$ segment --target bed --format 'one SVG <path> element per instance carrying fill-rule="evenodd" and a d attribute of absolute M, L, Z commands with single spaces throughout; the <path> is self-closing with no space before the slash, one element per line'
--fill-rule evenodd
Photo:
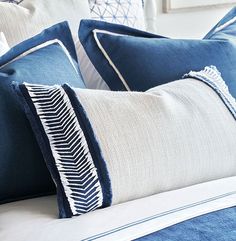
<path fill-rule="evenodd" d="M 0 241 L 78 241 L 82 240 L 115 241 L 126 240 L 151 241 L 236 241 L 236 177 L 235 152 L 236 89 L 234 68 L 236 52 L 235 36 L 236 8 L 228 14 L 201 40 L 175 40 L 140 30 L 148 26 L 143 15 L 143 9 L 154 9 L 154 1 L 124 1 L 121 6 L 120 1 L 110 0 L 116 7 L 117 16 L 111 16 L 104 1 L 71 0 L 50 1 L 42 0 L 0 1 L 0 23 L 0 48 L 0 127 Z M 47 106 L 50 101 L 50 120 L 44 119 L 47 111 L 35 113 L 39 108 Z M 180 66 L 170 71 L 170 63 L 179 59 Z M 118 44 L 122 45 L 113 57 L 109 51 Z M 128 65 L 128 74 L 125 79 L 120 75 Z M 118 14 L 121 9 L 129 12 L 128 16 Z M 63 133 L 58 140 L 54 129 Z M 112 23 L 90 20 L 112 20 Z M 104 15 L 97 14 L 105 7 Z M 158 78 L 163 70 L 163 80 Z M 132 59 L 123 58 L 127 53 Z M 149 52 L 143 52 L 150 45 Z M 51 126 L 43 126 L 47 121 Z M 215 48 L 209 52 L 209 46 Z M 197 71 L 208 65 L 203 71 Z M 128 25 L 118 25 L 113 23 L 120 23 Z M 132 50 L 135 45 L 138 51 Z M 134 53 L 141 55 L 135 58 Z M 102 90 L 87 90 L 93 88 Z M 104 106 L 98 106 L 104 101 Z M 118 55 L 120 60 L 115 62 Z M 158 62 L 156 52 L 160 58 Z"/>
<path fill-rule="evenodd" d="M 0 240 L 9 241 L 49 241 L 56 240 L 60 241 L 93 240 L 180 240 L 191 240 L 191 236 L 187 235 L 183 232 L 179 232 L 183 227 L 186 232 L 191 230 L 191 222 L 200 222 L 203 218 L 203 225 L 196 226 L 190 235 L 197 235 L 194 240 L 235 240 L 236 224 L 236 177 L 230 177 L 185 188 L 160 194 L 99 210 L 77 217 L 70 219 L 57 219 L 56 196 L 50 196 L 32 199 L 1 205 L 0 210 Z M 221 239 L 216 239 L 211 235 L 220 230 Z M 211 228 L 207 225 L 207 221 L 212 217 Z M 223 220 L 227 220 L 228 226 L 222 227 Z M 190 221 L 182 222 L 190 219 Z"/>

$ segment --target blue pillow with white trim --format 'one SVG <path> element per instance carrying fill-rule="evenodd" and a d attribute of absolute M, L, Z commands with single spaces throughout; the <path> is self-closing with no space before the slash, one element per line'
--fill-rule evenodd
<path fill-rule="evenodd" d="M 74 43 L 72 37 L 71 32 L 69 26 L 67 22 L 61 22 L 61 23 L 53 25 L 52 27 L 46 29 L 37 35 L 18 44 L 12 48 L 5 55 L 1 56 L 0 61 L 0 66 L 1 66 L 7 63 L 18 56 L 32 48 L 37 46 L 47 41 L 57 39 L 61 41 L 68 51 L 73 59 L 77 62 L 77 56 Z"/>
<path fill-rule="evenodd" d="M 119 80 L 115 74 L 114 76 L 114 71 L 109 62 L 105 60 L 103 53 L 99 49 L 97 44 L 94 38 L 93 31 L 94 29 L 98 29 L 115 33 L 116 34 L 126 35 L 139 37 L 140 36 L 147 38 L 164 38 L 164 37 L 143 31 L 132 28 L 122 25 L 109 23 L 100 21 L 90 20 L 83 20 L 80 22 L 79 33 L 79 37 L 80 43 L 77 47 L 77 51 L 79 60 L 80 68 L 86 87 L 93 89 L 105 89 L 120 90 L 122 89 L 122 85 Z M 114 80 L 109 77 L 115 78 Z"/>
<path fill-rule="evenodd" d="M 230 94 L 226 85 L 215 67 L 211 66 L 199 72 L 191 72 L 183 79 L 155 87 L 145 92 L 127 92 L 107 91 L 72 88 L 67 85 L 59 86 L 37 85 L 25 83 L 16 87 L 17 90 L 23 101 L 25 111 L 29 119 L 53 178 L 57 185 L 58 195 L 59 216 L 62 218 L 80 215 L 97 209 L 159 193 L 213 180 L 236 175 L 236 151 L 235 147 L 236 125 L 236 101 Z"/>
<path fill-rule="evenodd" d="M 47 29 L 38 35 L 21 43 L 13 48 L 0 58 L 0 114 L 1 112 L 0 125 L 1 132 L 0 139 L 0 200 L 0 204 L 32 197 L 46 195 L 55 192 L 55 186 L 46 167 L 43 157 L 34 136 L 28 121 L 24 113 L 19 106 L 18 101 L 11 85 L 13 81 L 19 83 L 26 81 L 30 83 L 52 84 L 69 83 L 73 86 L 83 88 L 83 83 L 80 77 L 76 60 L 75 48 L 67 22 L 62 22 Z"/>
<path fill-rule="evenodd" d="M 210 33 L 202 40 L 192 40 L 170 39 L 162 38 L 130 28 L 99 22 L 89 20 L 85 20 L 80 24 L 79 37 L 82 45 L 90 61 L 111 90 L 127 90 L 144 91 L 154 86 L 170 82 L 179 78 L 190 69 L 195 69 L 199 70 L 208 65 L 216 65 L 226 82 L 233 96 L 236 97 L 236 23 L 234 19 L 236 15 L 236 8 L 235 8 L 223 18 L 214 30 Z"/>

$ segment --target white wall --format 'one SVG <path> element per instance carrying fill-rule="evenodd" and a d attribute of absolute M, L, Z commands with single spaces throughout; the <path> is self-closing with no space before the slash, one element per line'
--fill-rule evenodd
<path fill-rule="evenodd" d="M 155 12 L 156 19 L 155 20 L 155 32 L 161 35 L 173 38 L 202 38 L 221 18 L 232 8 L 221 8 L 198 10 L 193 10 L 185 12 L 171 13 L 163 13 L 162 0 L 150 0 L 146 0 L 146 8 L 149 9 L 148 12 Z M 151 4 L 152 1 L 156 1 L 156 6 Z M 148 27 L 151 31 L 151 27 L 150 23 Z"/>

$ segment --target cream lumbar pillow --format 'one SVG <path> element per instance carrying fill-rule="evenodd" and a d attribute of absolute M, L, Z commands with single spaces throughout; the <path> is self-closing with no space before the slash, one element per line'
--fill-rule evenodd
<path fill-rule="evenodd" d="M 90 18 L 90 12 L 88 2 L 88 0 L 23 0 L 19 5 L 5 2 L 0 2 L 0 30 L 4 32 L 10 46 L 16 45 L 16 44 L 37 34 L 46 28 L 56 23 L 64 21 L 68 21 L 70 25 L 73 35 L 77 37 L 78 26 L 79 28 L 79 23 L 82 18 Z"/>
<path fill-rule="evenodd" d="M 5 36 L 3 32 L 0 32 L 0 56 L 4 55 L 10 48 L 9 47 Z"/>
<path fill-rule="evenodd" d="M 236 134 L 236 101 L 230 94 L 220 75 L 214 67 L 207 67 L 204 71 L 192 72 L 184 79 L 153 88 L 146 92 L 118 92 L 80 89 L 72 88 L 67 85 L 61 86 L 47 86 L 27 84 L 19 86 L 20 92 L 24 97 L 25 109 L 36 135 L 53 178 L 57 184 L 59 209 L 61 217 L 69 217 L 82 214 L 96 209 L 166 191 L 225 177 L 236 175 L 236 150 L 235 146 Z"/>

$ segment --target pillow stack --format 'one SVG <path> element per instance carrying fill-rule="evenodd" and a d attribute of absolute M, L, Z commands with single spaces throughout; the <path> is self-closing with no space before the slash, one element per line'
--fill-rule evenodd
<path fill-rule="evenodd" d="M 22 1 L 0 1 L 0 29 L 5 33 L 0 35 L 0 103 L 1 118 L 0 122 L 2 133 L 0 139 L 1 166 L 0 173 L 0 203 L 3 203 L 50 194 L 55 192 L 55 186 L 46 167 L 40 148 L 43 140 L 38 144 L 34 136 L 29 123 L 18 102 L 19 102 L 12 88 L 12 83 L 19 84 L 24 81 L 37 84 L 60 84 L 67 83 L 74 87 L 84 88 L 84 84 L 78 67 L 76 50 L 73 40 L 77 38 L 77 34 L 79 23 L 82 18 L 90 18 L 90 12 L 89 5 L 87 0 L 79 1 L 66 1 L 62 0 L 58 1 L 32 1 L 24 0 Z M 66 19 L 68 22 L 57 23 Z"/>
<path fill-rule="evenodd" d="M 0 110 L 1 114 L 0 157 L 0 204 L 4 203 L 51 194 L 57 192 L 59 214 L 61 218 L 76 216 L 101 208 L 163 192 L 217 179 L 236 175 L 236 152 L 235 148 L 236 124 L 236 45 L 235 22 L 236 8 L 226 15 L 206 36 L 203 40 L 174 40 L 140 30 L 144 27 L 143 16 L 136 14 L 142 12 L 142 1 L 87 1 L 69 1 L 23 0 L 16 4 L 0 2 L 0 28 L 6 36 L 0 35 Z M 89 20 L 80 20 L 84 18 L 90 18 L 90 11 L 94 19 L 99 17 L 107 21 Z M 112 10 L 124 14 L 119 18 L 112 13 L 113 18 L 109 20 Z M 73 40 L 79 38 L 76 48 Z M 129 26 L 116 24 L 121 23 Z"/>
<path fill-rule="evenodd" d="M 3 203 L 55 193 L 55 186 L 45 165 L 39 146 L 36 141 L 28 121 L 26 117 L 21 109 L 15 94 L 12 88 L 12 82 L 21 83 L 26 80 L 32 83 L 50 84 L 69 83 L 73 86 L 84 87 L 80 74 L 77 62 L 77 57 L 75 47 L 70 29 L 67 22 L 56 23 L 63 20 L 69 20 L 74 35 L 76 35 L 80 18 L 89 18 L 89 7 L 87 1 L 67 1 L 68 7 L 65 9 L 65 1 L 32 1 L 25 0 L 13 3 L 0 2 L 0 28 L 4 33 L 6 38 L 1 37 L 1 53 L 4 54 L 0 59 L 0 105 L 1 117 L 0 124 L 2 132 L 0 139 L 1 166 L 0 173 L 0 203 Z M 9 45 L 14 47 L 9 50 L 6 39 Z M 49 27 L 52 23 L 57 25 Z"/>
<path fill-rule="evenodd" d="M 79 38 L 84 50 L 79 57 L 97 70 L 95 78 L 99 80 L 101 89 L 122 90 L 145 91 L 157 85 L 164 84 L 177 79 L 181 78 L 183 74 L 191 70 L 200 70 L 209 65 L 215 65 L 221 73 L 229 88 L 232 95 L 236 98 L 236 68 L 233 67 L 236 65 L 236 23 L 234 18 L 236 14 L 236 8 L 226 15 L 206 36 L 203 40 L 175 40 L 166 38 L 138 30 L 106 23 L 89 20 L 83 20 L 80 25 Z M 94 86 L 93 81 L 87 73 L 86 63 L 81 66 L 81 71 L 84 77 L 86 85 L 93 89 Z"/>

